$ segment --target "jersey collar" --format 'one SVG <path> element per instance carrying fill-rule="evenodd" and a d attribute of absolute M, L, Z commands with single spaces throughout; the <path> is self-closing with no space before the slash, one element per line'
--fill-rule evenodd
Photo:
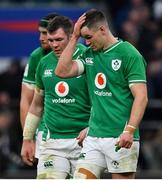
<path fill-rule="evenodd" d="M 110 51 L 116 47 L 124 41 L 120 40 L 119 41 L 115 43 L 111 46 L 104 50 L 103 51 L 104 54 Z"/>

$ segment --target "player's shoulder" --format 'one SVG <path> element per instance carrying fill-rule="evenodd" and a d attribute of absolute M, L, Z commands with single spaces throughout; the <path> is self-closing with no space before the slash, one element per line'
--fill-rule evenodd
<path fill-rule="evenodd" d="M 127 63 L 128 62 L 132 61 L 132 62 L 136 61 L 138 62 L 142 60 L 144 63 L 145 64 L 146 64 L 145 60 L 141 53 L 137 50 L 135 46 L 134 46 L 130 43 L 126 41 L 123 41 L 117 49 L 118 55 L 119 53 L 122 58 L 123 56 L 122 60 L 123 58 L 123 61 Z"/>
<path fill-rule="evenodd" d="M 48 62 L 46 61 L 54 57 L 54 53 L 52 51 L 50 52 L 41 58 L 40 63 L 43 63 Z"/>
<path fill-rule="evenodd" d="M 31 54 L 31 56 L 37 56 L 42 55 L 44 51 L 42 47 L 37 47 L 39 48 L 34 49 Z"/>
<path fill-rule="evenodd" d="M 128 55 L 139 56 L 140 55 L 141 57 L 141 55 L 138 50 L 137 50 L 135 46 L 134 46 L 130 43 L 127 41 L 121 41 L 120 46 L 118 46 L 119 50 L 124 53 Z"/>

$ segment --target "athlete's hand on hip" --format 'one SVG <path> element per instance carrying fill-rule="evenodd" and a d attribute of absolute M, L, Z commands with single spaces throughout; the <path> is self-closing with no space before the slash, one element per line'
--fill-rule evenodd
<path fill-rule="evenodd" d="M 30 166 L 32 166 L 34 162 L 35 150 L 35 142 L 32 140 L 23 140 L 23 143 L 21 151 L 21 155 L 24 162 L 25 163 Z"/>
<path fill-rule="evenodd" d="M 117 145 L 118 149 L 123 148 L 127 148 L 127 149 L 131 148 L 131 147 L 133 143 L 133 134 L 132 134 L 129 132 L 123 132 L 120 136 L 118 142 L 117 140 L 116 147 Z"/>

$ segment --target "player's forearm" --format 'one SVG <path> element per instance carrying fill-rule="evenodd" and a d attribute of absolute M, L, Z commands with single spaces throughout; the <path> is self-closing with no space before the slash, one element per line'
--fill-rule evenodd
<path fill-rule="evenodd" d="M 25 124 L 23 132 L 23 139 L 26 140 L 33 140 L 34 136 L 40 120 L 40 117 L 33 114 L 29 112 L 28 113 L 26 117 Z"/>
<path fill-rule="evenodd" d="M 25 120 L 27 114 L 29 110 L 29 108 L 31 104 L 33 97 L 34 93 L 34 89 L 30 89 L 27 87 L 25 86 L 27 85 L 22 84 L 21 96 L 20 105 L 20 120 L 22 128 L 24 128 Z"/>
<path fill-rule="evenodd" d="M 30 106 L 28 105 L 30 104 L 26 105 L 24 104 L 22 100 L 20 103 L 20 120 L 22 128 L 23 129 L 24 129 L 25 119 Z"/>
<path fill-rule="evenodd" d="M 33 100 L 29 109 L 29 111 L 26 117 L 24 129 L 23 134 L 24 139 L 27 140 L 32 140 L 36 131 L 37 128 L 43 112 L 43 104 L 44 96 L 42 96 L 43 92 L 42 94 L 43 91 L 39 89 L 35 90 L 35 91 Z"/>
<path fill-rule="evenodd" d="M 41 117 L 43 112 L 43 102 L 44 96 L 41 95 L 35 92 L 33 100 L 29 109 L 29 112 L 35 115 L 36 116 Z"/>
<path fill-rule="evenodd" d="M 116 144 L 116 146 L 115 151 L 117 152 L 121 147 L 130 148 L 133 142 L 133 135 L 136 129 L 139 125 L 143 116 L 147 103 L 147 96 L 145 93 L 142 95 L 143 94 L 135 96 L 131 112 L 130 119 L 127 125 L 124 129 L 121 135 L 120 136 L 119 140 Z"/>
<path fill-rule="evenodd" d="M 55 70 L 55 74 L 60 77 L 69 77 L 70 75 L 70 71 L 72 70 L 73 64 L 72 57 L 78 40 L 79 39 L 75 36 L 73 34 L 68 44 L 62 53 L 59 59 L 59 61 L 57 66 Z"/>
<path fill-rule="evenodd" d="M 145 111 L 146 106 L 148 101 L 147 96 L 146 94 L 141 94 L 140 96 L 136 96 L 134 99 L 134 100 L 131 112 L 130 119 L 128 123 L 130 125 L 136 128 L 138 127 L 141 121 Z"/>
<path fill-rule="evenodd" d="M 22 129 L 24 128 L 25 122 L 26 117 L 30 107 L 32 100 L 32 99 L 26 97 L 28 96 L 23 95 L 23 97 L 21 97 L 20 106 L 20 118 Z"/>
<path fill-rule="evenodd" d="M 41 118 L 43 110 L 43 106 L 41 105 L 37 106 L 39 105 L 36 106 L 32 101 L 31 107 L 30 105 L 29 112 L 27 114 L 25 121 L 24 129 L 23 134 L 23 139 L 26 140 L 32 140 L 34 137 L 36 130 L 38 127 L 39 122 Z"/>

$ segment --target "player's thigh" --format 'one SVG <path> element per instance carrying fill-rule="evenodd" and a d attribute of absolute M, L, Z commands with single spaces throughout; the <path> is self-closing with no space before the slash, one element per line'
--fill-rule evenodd
<path fill-rule="evenodd" d="M 74 173 L 74 179 L 100 179 L 101 174 L 105 169 L 105 167 L 102 167 L 98 165 L 94 164 L 85 163 L 85 164 L 83 163 L 81 164 L 77 164 L 76 169 Z"/>
<path fill-rule="evenodd" d="M 105 152 L 106 164 L 107 162 L 108 171 L 111 173 L 131 173 L 136 172 L 138 159 L 139 153 L 139 142 L 137 141 L 133 142 L 133 143 L 130 149 L 122 148 L 116 152 L 115 150 L 115 146 L 116 140 L 112 140 L 115 142 L 113 143 L 106 143 L 107 147 L 104 147 L 108 150 Z"/>
<path fill-rule="evenodd" d="M 47 179 L 65 179 L 69 173 L 70 171 L 70 164 L 68 160 L 64 157 L 61 157 L 50 154 L 45 154 L 47 155 L 41 155 L 39 159 L 38 165 L 37 176 L 38 179 L 44 178 Z"/>
<path fill-rule="evenodd" d="M 99 178 L 101 173 L 106 167 L 106 163 L 104 155 L 100 150 L 100 147 L 97 141 L 98 141 L 99 138 L 87 137 L 84 142 L 80 157 L 77 163 L 76 169 L 74 173 L 74 178 L 79 179 L 94 179 Z"/>

